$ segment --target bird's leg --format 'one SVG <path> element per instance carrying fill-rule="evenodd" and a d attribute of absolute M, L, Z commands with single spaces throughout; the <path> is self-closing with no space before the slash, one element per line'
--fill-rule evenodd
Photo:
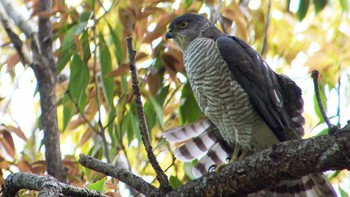
<path fill-rule="evenodd" d="M 240 151 L 241 147 L 238 143 L 235 143 L 234 152 L 233 152 L 231 157 L 230 162 L 234 162 L 235 161 L 239 158 L 238 155 Z"/>
<path fill-rule="evenodd" d="M 237 161 L 237 159 L 241 159 L 243 154 L 239 155 L 241 152 L 241 146 L 237 143 L 235 143 L 234 151 L 233 152 L 231 156 L 231 158 L 227 158 L 227 163 L 222 163 L 215 167 L 215 171 L 218 172 L 220 172 L 221 169 L 226 166 L 230 163 Z M 243 153 L 247 152 L 248 151 L 243 151 Z"/>

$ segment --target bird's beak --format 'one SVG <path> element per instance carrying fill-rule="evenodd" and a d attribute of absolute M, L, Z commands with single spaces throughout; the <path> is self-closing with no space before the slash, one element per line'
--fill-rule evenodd
<path fill-rule="evenodd" d="M 168 31 L 165 36 L 166 39 L 170 39 L 174 38 L 174 33 L 172 31 Z"/>

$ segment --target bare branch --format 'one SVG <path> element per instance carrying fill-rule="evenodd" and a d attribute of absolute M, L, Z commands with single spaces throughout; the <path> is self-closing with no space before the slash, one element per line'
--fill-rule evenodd
<path fill-rule="evenodd" d="M 330 130 L 332 130 L 336 127 L 333 125 L 332 125 L 326 113 L 322 104 L 322 103 L 319 90 L 318 82 L 319 72 L 317 70 L 313 70 L 312 72 L 312 76 L 314 84 L 315 93 L 319 109 L 327 125 Z"/>
<path fill-rule="evenodd" d="M 34 32 L 33 26 L 30 21 L 29 21 L 25 19 L 20 11 L 21 10 L 16 8 L 19 6 L 15 5 L 14 6 L 15 1 L 7 0 L 0 0 L 1 3 L 6 11 L 8 15 L 13 21 L 25 34 L 29 39 L 35 31 Z"/>
<path fill-rule="evenodd" d="M 134 92 L 137 111 L 138 116 L 140 124 L 140 128 L 141 132 L 142 140 L 146 150 L 148 158 L 152 166 L 156 173 L 157 178 L 160 183 L 160 187 L 162 191 L 170 191 L 171 189 L 167 177 L 164 172 L 161 168 L 153 152 L 153 149 L 150 141 L 149 134 L 143 109 L 140 90 L 139 89 L 139 84 L 137 76 L 135 59 L 136 53 L 136 52 L 133 48 L 132 43 L 132 39 L 133 38 L 130 37 L 126 38 L 126 39 L 129 56 L 130 64 L 130 70 L 132 78 L 132 85 Z"/>
<path fill-rule="evenodd" d="M 52 2 L 47 0 L 40 0 L 40 11 L 49 14 L 39 16 L 39 30 L 38 37 L 34 34 L 31 35 L 31 46 L 33 57 L 33 62 L 31 66 L 35 74 L 37 80 L 37 84 L 40 96 L 40 105 L 42 113 L 41 115 L 42 119 L 42 125 L 44 133 L 45 157 L 48 168 L 47 169 L 48 174 L 56 178 L 61 182 L 65 182 L 66 176 L 66 172 L 64 168 L 61 156 L 60 143 L 60 133 L 58 128 L 58 124 L 56 102 L 56 76 L 55 69 L 56 63 L 55 63 L 52 50 L 51 25 L 49 18 L 51 11 Z"/>
<path fill-rule="evenodd" d="M 31 58 L 27 48 L 17 34 L 16 34 L 14 29 L 8 19 L 7 13 L 6 12 L 1 3 L 0 6 L 0 19 L 5 30 L 11 41 L 16 49 L 16 50 L 20 57 L 23 65 L 30 65 L 32 62 L 32 58 Z"/>
<path fill-rule="evenodd" d="M 58 182 L 58 180 L 50 176 L 42 176 L 26 172 L 18 172 L 20 173 L 15 173 L 8 176 L 5 181 L 2 188 L 2 197 L 14 197 L 20 189 L 26 189 L 39 191 L 39 197 L 45 197 L 50 196 L 54 197 L 59 196 L 62 194 L 70 196 L 93 197 L 104 197 L 106 196 L 96 191 L 85 189 L 75 187 L 64 183 Z"/>
<path fill-rule="evenodd" d="M 106 175 L 111 176 L 123 182 L 138 191 L 146 195 L 147 196 L 154 196 L 158 194 L 160 194 L 159 193 L 158 189 L 143 180 L 142 178 L 135 175 L 127 170 L 123 168 L 117 167 L 113 165 L 106 163 L 103 162 L 99 160 L 82 154 L 80 154 L 80 156 L 79 163 L 84 166 L 86 167 L 102 173 Z"/>
<path fill-rule="evenodd" d="M 260 53 L 263 58 L 266 51 L 267 45 L 268 30 L 270 22 L 270 17 L 271 5 L 271 3 L 272 5 L 271 0 L 269 0 L 268 3 L 267 12 L 265 22 L 264 31 L 264 35 L 262 48 Z"/>

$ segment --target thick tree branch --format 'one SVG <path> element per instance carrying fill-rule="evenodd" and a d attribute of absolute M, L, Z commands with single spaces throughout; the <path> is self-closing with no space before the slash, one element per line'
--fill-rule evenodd
<path fill-rule="evenodd" d="M 150 141 L 149 134 L 143 109 L 143 107 L 141 99 L 141 94 L 139 88 L 139 84 L 137 76 L 135 59 L 136 53 L 136 52 L 133 48 L 132 43 L 132 39 L 133 38 L 130 37 L 126 38 L 126 39 L 129 56 L 130 64 L 130 70 L 132 78 L 132 85 L 134 92 L 137 111 L 138 117 L 139 118 L 141 134 L 143 143 L 145 147 L 149 161 L 151 164 L 156 173 L 157 178 L 160 183 L 160 187 L 162 191 L 166 192 L 171 190 L 167 177 L 164 172 L 161 168 L 153 152 L 153 149 Z"/>
<path fill-rule="evenodd" d="M 32 60 L 26 57 L 25 53 L 23 50 L 21 41 L 18 37 L 11 29 L 7 29 L 7 32 L 24 62 L 30 64 L 36 76 L 38 88 L 40 96 L 40 100 L 42 123 L 42 127 L 44 131 L 44 136 L 45 154 L 48 174 L 54 176 L 60 181 L 64 182 L 66 178 L 66 172 L 64 169 L 61 156 L 60 141 L 57 118 L 56 99 L 56 91 L 55 66 L 56 66 L 52 50 L 51 25 L 50 19 L 51 13 L 52 1 L 46 0 L 40 0 L 39 6 L 40 11 L 39 20 L 39 31 L 37 36 L 33 29 L 18 10 L 14 8 L 13 2 L 6 0 L 2 0 L 0 1 L 7 13 L 19 28 L 24 32 L 31 42 L 31 50 L 33 56 Z M 4 27 L 7 21 L 3 21 Z M 4 19 L 3 14 L 0 18 Z"/>
<path fill-rule="evenodd" d="M 56 65 L 54 60 L 52 51 L 51 24 L 49 19 L 52 5 L 52 1 L 44 0 L 40 0 L 39 6 L 41 13 L 47 13 L 39 15 L 39 31 L 38 35 L 39 41 L 36 36 L 31 36 L 31 45 L 33 56 L 33 63 L 31 66 L 35 74 L 40 95 L 40 104 L 42 111 L 41 118 L 42 116 L 42 125 L 44 132 L 45 155 L 48 168 L 47 169 L 48 174 L 56 178 L 61 182 L 65 182 L 66 176 L 66 172 L 64 168 L 61 156 L 60 143 L 60 136 L 57 119 L 56 98 L 56 88 L 55 67 Z"/>
<path fill-rule="evenodd" d="M 69 196 L 93 197 L 105 197 L 105 196 L 96 191 L 85 189 L 75 187 L 64 183 L 58 182 L 58 180 L 50 176 L 40 176 L 35 174 L 24 172 L 20 172 L 18 173 L 14 173 L 7 177 L 2 188 L 3 191 L 2 196 L 5 197 L 14 197 L 20 189 L 27 189 L 39 191 L 39 197 L 54 197 L 59 196 L 62 194 Z"/>
<path fill-rule="evenodd" d="M 147 196 L 154 196 L 158 194 L 160 194 L 158 190 L 158 189 L 146 182 L 140 177 L 137 176 L 130 172 L 126 169 L 114 166 L 114 165 L 109 164 L 88 156 L 81 154 L 80 156 L 79 163 L 85 167 L 89 168 L 102 173 L 106 175 L 111 176 L 123 182 L 138 191 L 146 195 Z"/>
<path fill-rule="evenodd" d="M 350 131 L 348 127 L 345 131 L 339 131 L 334 135 L 326 135 L 304 140 L 299 140 L 289 141 L 275 145 L 263 151 L 250 156 L 243 160 L 233 163 L 222 169 L 221 173 L 211 173 L 193 181 L 169 193 L 168 196 L 215 196 L 219 195 L 228 196 L 239 196 L 258 191 L 265 188 L 273 183 L 277 183 L 282 180 L 296 179 L 309 174 L 323 172 L 329 170 L 335 170 L 350 169 L 350 143 L 348 143 L 350 139 Z"/>
<path fill-rule="evenodd" d="M 337 170 L 350 169 L 350 130 L 350 124 L 343 129 L 339 129 L 332 135 L 325 135 L 303 140 L 296 140 L 284 142 L 273 146 L 261 152 L 254 154 L 236 162 L 230 164 L 217 173 L 210 173 L 192 181 L 168 193 L 167 196 L 239 196 L 258 191 L 282 180 L 296 179 L 312 173 L 318 173 L 330 170 Z M 128 184 L 147 196 L 164 196 L 164 194 L 149 185 L 140 178 L 136 181 L 133 174 L 129 172 L 123 172 L 119 169 L 112 166 L 107 168 L 105 167 L 95 167 L 97 166 L 104 165 L 101 161 L 94 159 L 94 164 L 87 165 L 83 164 L 84 166 L 114 177 Z M 113 170 L 117 171 L 112 174 Z"/>

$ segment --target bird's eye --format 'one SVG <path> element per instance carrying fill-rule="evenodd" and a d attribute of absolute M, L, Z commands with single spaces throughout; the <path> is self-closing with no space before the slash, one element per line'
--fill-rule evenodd
<path fill-rule="evenodd" d="M 184 28 L 188 26 L 189 22 L 188 21 L 184 21 L 179 24 L 179 28 L 183 29 Z"/>

